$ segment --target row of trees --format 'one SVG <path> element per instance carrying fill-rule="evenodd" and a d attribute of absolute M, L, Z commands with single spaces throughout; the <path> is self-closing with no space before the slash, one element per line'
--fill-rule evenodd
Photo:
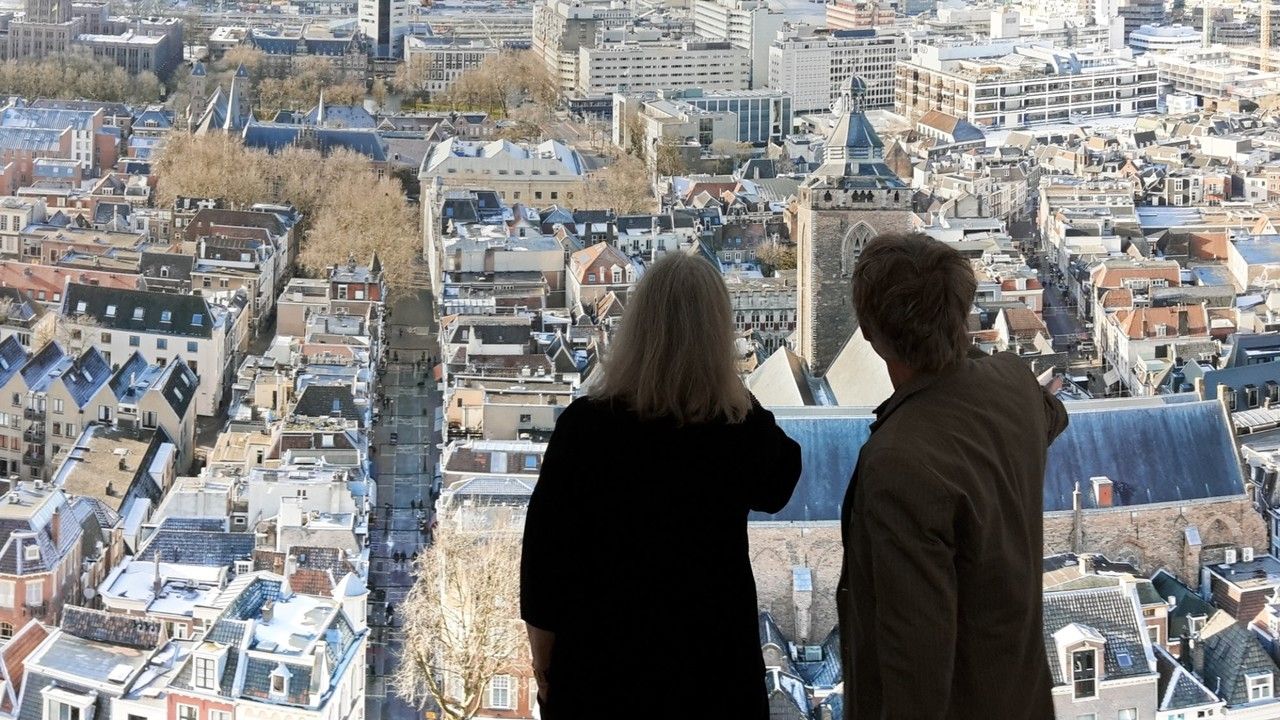
<path fill-rule="evenodd" d="M 155 194 L 159 205 L 171 205 L 177 197 L 217 197 L 241 208 L 256 202 L 290 203 L 303 212 L 305 225 L 299 264 L 305 270 L 317 275 L 332 263 L 351 254 L 365 262 L 376 250 L 383 262 L 386 281 L 393 291 L 406 291 L 415 269 L 419 247 L 417 218 L 405 199 L 403 188 L 393 177 L 375 178 L 366 157 L 344 149 L 324 155 L 314 150 L 288 147 L 275 155 L 248 149 L 237 138 L 218 133 L 202 136 L 174 133 L 158 159 L 154 170 L 159 179 Z"/>
<path fill-rule="evenodd" d="M 402 63 L 392 80 L 392 88 L 407 96 L 429 99 L 432 103 L 460 111 L 480 110 L 503 117 L 509 117 L 512 111 L 527 103 L 542 109 L 553 109 L 559 101 L 559 91 L 557 83 L 541 60 L 531 51 L 497 53 L 487 57 L 481 64 L 462 73 L 452 84 L 449 90 L 435 97 L 427 98 L 427 89 L 432 68 L 420 57 Z"/>
<path fill-rule="evenodd" d="M 109 60 L 98 59 L 82 49 L 49 56 L 39 60 L 11 60 L 0 63 L 0 94 L 67 99 L 91 97 L 101 101 L 140 104 L 154 103 L 162 97 L 163 85 L 155 75 L 148 71 L 133 75 Z"/>

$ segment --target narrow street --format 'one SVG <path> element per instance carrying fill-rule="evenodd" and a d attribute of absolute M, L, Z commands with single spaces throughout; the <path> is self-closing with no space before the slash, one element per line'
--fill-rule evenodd
<path fill-rule="evenodd" d="M 420 718 L 422 714 L 401 700 L 389 686 L 388 677 L 394 674 L 400 647 L 399 619 L 397 611 L 413 582 L 412 557 L 427 544 L 433 504 L 431 489 L 438 453 L 439 434 L 433 426 L 441 399 L 426 359 L 439 354 L 433 302 L 428 291 L 424 290 L 394 303 L 385 324 L 388 351 L 378 389 L 380 418 L 372 434 L 378 506 L 370 538 L 371 550 L 369 625 L 372 630 L 366 716 L 371 720 Z"/>

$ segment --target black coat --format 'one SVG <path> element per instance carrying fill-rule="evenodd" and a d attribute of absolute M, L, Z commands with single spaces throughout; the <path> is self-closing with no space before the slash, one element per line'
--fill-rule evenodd
<path fill-rule="evenodd" d="M 557 421 L 527 513 L 521 573 L 521 617 L 531 625 L 555 633 L 544 719 L 708 716 L 752 720 L 768 718 L 754 581 L 748 554 L 747 521 L 748 511 L 778 512 L 788 501 L 801 472 L 800 448 L 776 426 L 772 414 L 757 405 L 742 424 L 719 422 L 679 427 L 667 420 L 640 421 L 632 412 L 585 397 L 572 403 Z"/>
<path fill-rule="evenodd" d="M 1068 425 L 1064 405 L 1044 391 L 1018 357 L 1004 353 L 967 362 L 942 376 L 919 378 L 900 387 L 877 411 L 870 438 L 863 447 L 843 506 L 844 568 L 837 593 L 843 657 L 846 720 L 882 720 L 886 718 L 1048 720 L 1054 716 L 1042 622 L 1042 496 L 1048 444 Z"/>

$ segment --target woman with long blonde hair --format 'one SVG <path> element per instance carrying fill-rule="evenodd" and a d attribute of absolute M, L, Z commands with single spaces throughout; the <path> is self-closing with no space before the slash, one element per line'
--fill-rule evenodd
<path fill-rule="evenodd" d="M 556 424 L 527 513 L 521 574 L 521 609 L 529 634 L 543 720 L 586 718 L 716 717 L 737 720 L 764 720 L 769 714 L 759 640 L 755 585 L 749 561 L 746 526 L 749 511 L 778 512 L 787 504 L 801 472 L 800 449 L 746 390 L 737 375 L 730 298 L 718 270 L 701 257 L 673 252 L 652 265 L 626 300 L 622 324 L 603 360 L 603 376 L 586 396 L 568 405 Z"/>

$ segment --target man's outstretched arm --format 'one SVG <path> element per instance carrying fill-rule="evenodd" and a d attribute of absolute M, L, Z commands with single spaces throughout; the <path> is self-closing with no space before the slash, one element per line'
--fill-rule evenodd
<path fill-rule="evenodd" d="M 865 482 L 865 509 L 861 516 L 869 539 L 877 614 L 875 620 L 876 648 L 880 666 L 882 702 L 888 717 L 921 720 L 945 717 L 950 705 L 957 627 L 957 579 L 955 567 L 954 496 L 937 474 L 906 457 L 870 459 L 861 472 L 859 482 Z"/>

